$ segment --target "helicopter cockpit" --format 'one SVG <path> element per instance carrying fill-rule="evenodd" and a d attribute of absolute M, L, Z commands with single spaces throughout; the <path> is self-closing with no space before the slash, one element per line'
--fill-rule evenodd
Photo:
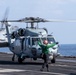
<path fill-rule="evenodd" d="M 37 51 L 38 53 L 37 54 L 43 53 L 40 51 L 42 51 L 39 45 L 38 46 L 38 42 L 39 40 L 42 44 L 43 42 L 43 41 L 47 39 L 48 40 L 48 44 L 55 43 L 56 43 L 56 46 L 51 49 L 49 49 L 50 55 L 52 51 L 54 52 L 55 50 L 55 52 L 58 51 L 57 47 L 58 49 L 58 41 L 57 43 L 52 35 L 49 36 L 45 37 L 38 37 L 30 36 L 32 37 L 27 37 L 24 42 L 26 42 L 24 44 L 25 50 L 24 48 L 25 52 L 27 49 L 32 51 L 33 50 Z M 56 50 L 56 49 L 57 49 L 57 50 Z"/>
<path fill-rule="evenodd" d="M 37 45 L 38 40 L 39 41 L 43 43 L 43 41 L 47 39 L 49 44 L 53 43 L 57 43 L 56 42 L 53 36 L 48 37 L 50 36 L 46 37 L 32 37 L 28 38 L 28 44 L 32 46 L 33 45 Z"/>
<path fill-rule="evenodd" d="M 34 45 L 40 40 L 42 40 L 42 42 L 47 39 L 49 44 L 51 43 L 55 43 L 55 39 L 53 38 L 32 38 L 32 45 Z"/>

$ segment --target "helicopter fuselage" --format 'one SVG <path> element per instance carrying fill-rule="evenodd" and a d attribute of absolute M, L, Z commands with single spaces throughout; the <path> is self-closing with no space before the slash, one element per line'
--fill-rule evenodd
<path fill-rule="evenodd" d="M 56 43 L 56 45 L 52 48 L 49 49 L 49 59 L 51 59 L 51 62 L 54 63 L 55 63 L 55 57 L 57 56 L 58 52 L 58 41 L 57 43 L 52 35 L 48 35 L 48 32 L 46 28 L 38 28 L 38 23 L 43 22 L 48 22 L 50 21 L 37 17 L 38 18 L 31 17 L 27 17 L 19 20 L 8 20 L 7 22 L 7 19 L 2 21 L 0 21 L 1 22 L 3 22 L 5 24 L 7 37 L 8 41 L 8 45 L 11 52 L 12 50 L 13 54 L 12 60 L 14 60 L 15 55 L 19 56 L 18 57 L 18 62 L 21 63 L 22 63 L 22 61 L 26 58 L 33 58 L 35 60 L 38 58 L 43 58 L 41 57 L 42 51 L 42 50 L 38 44 L 37 42 L 39 41 L 39 40 L 43 42 L 46 38 L 47 39 L 49 43 L 47 44 Z M 27 24 L 26 28 L 22 28 L 14 27 L 17 29 L 11 33 L 9 33 L 9 29 L 8 26 L 9 26 L 8 22 L 25 22 Z M 28 27 L 28 23 L 30 23 L 31 27 Z M 37 23 L 37 27 L 33 24 L 36 23 Z"/>
<path fill-rule="evenodd" d="M 15 39 L 12 44 L 12 49 L 10 50 L 18 56 L 22 58 L 33 58 L 34 59 L 41 58 L 42 51 L 40 47 L 37 42 L 40 40 L 43 41 L 46 39 L 49 41 L 49 45 L 51 43 L 56 43 L 56 42 L 53 36 L 52 35 L 48 35 L 48 34 L 45 29 L 41 28 L 39 28 L 35 29 L 37 28 L 30 29 L 32 28 L 27 28 L 22 30 L 18 29 L 21 31 L 17 32 L 19 31 L 15 32 L 16 34 L 12 36 L 16 38 L 13 39 Z M 49 49 L 49 59 L 51 59 L 52 61 L 53 57 L 57 56 L 58 52 L 58 45 L 57 43 L 54 47 Z"/>

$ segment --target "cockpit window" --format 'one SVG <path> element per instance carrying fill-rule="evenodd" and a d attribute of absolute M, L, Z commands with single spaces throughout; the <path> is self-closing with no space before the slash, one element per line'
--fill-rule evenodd
<path fill-rule="evenodd" d="M 53 38 L 47 38 L 49 43 L 55 43 L 55 39 Z"/>
<path fill-rule="evenodd" d="M 42 41 L 46 40 L 48 38 L 42 38 Z"/>
<path fill-rule="evenodd" d="M 36 45 L 38 41 L 41 41 L 42 39 L 42 42 L 47 39 L 49 43 L 52 43 L 50 42 L 55 43 L 55 39 L 53 38 L 32 38 L 32 45 Z"/>

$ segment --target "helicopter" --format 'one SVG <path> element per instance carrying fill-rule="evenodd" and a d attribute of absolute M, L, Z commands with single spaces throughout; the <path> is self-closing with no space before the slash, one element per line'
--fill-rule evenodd
<path fill-rule="evenodd" d="M 21 63 L 27 58 L 33 58 L 33 60 L 37 60 L 37 58 L 41 58 L 42 60 L 41 53 L 42 55 L 42 51 L 40 47 L 37 42 L 40 40 L 43 41 L 46 39 L 48 40 L 49 44 L 54 43 L 56 43 L 56 45 L 52 48 L 49 49 L 49 61 L 50 59 L 51 63 L 55 63 L 56 59 L 56 57 L 58 54 L 59 43 L 55 41 L 55 39 L 53 35 L 49 35 L 48 32 L 49 31 L 45 28 L 39 28 L 38 25 L 39 23 L 44 22 L 42 23 L 48 22 L 49 22 L 49 21 L 42 18 L 36 17 L 37 18 L 33 17 L 25 17 L 25 18 L 17 20 L 7 20 L 7 19 L 0 21 L 1 22 L 5 25 L 6 33 L 8 42 L 5 44 L 8 48 L 9 47 L 10 50 L 13 54 L 12 60 L 13 62 L 15 58 L 15 54 L 18 58 L 18 62 Z M 9 31 L 9 26 L 8 22 L 25 22 L 26 24 L 26 28 L 19 28 L 14 31 L 13 30 L 10 34 Z"/>

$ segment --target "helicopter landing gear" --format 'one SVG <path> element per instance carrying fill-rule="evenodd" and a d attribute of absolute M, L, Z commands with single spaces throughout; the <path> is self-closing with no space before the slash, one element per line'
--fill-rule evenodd
<path fill-rule="evenodd" d="M 24 58 L 18 57 L 18 62 L 21 64 L 24 60 L 26 58 L 22 57 Z"/>
<path fill-rule="evenodd" d="M 37 58 L 33 58 L 33 60 L 37 60 Z"/>
<path fill-rule="evenodd" d="M 51 63 L 55 63 L 56 61 L 54 56 L 53 59 L 52 58 Z"/>
<path fill-rule="evenodd" d="M 19 63 L 21 64 L 23 60 L 23 59 L 19 57 L 18 60 Z"/>
<path fill-rule="evenodd" d="M 15 54 L 13 54 L 12 61 L 16 60 L 15 59 Z"/>

